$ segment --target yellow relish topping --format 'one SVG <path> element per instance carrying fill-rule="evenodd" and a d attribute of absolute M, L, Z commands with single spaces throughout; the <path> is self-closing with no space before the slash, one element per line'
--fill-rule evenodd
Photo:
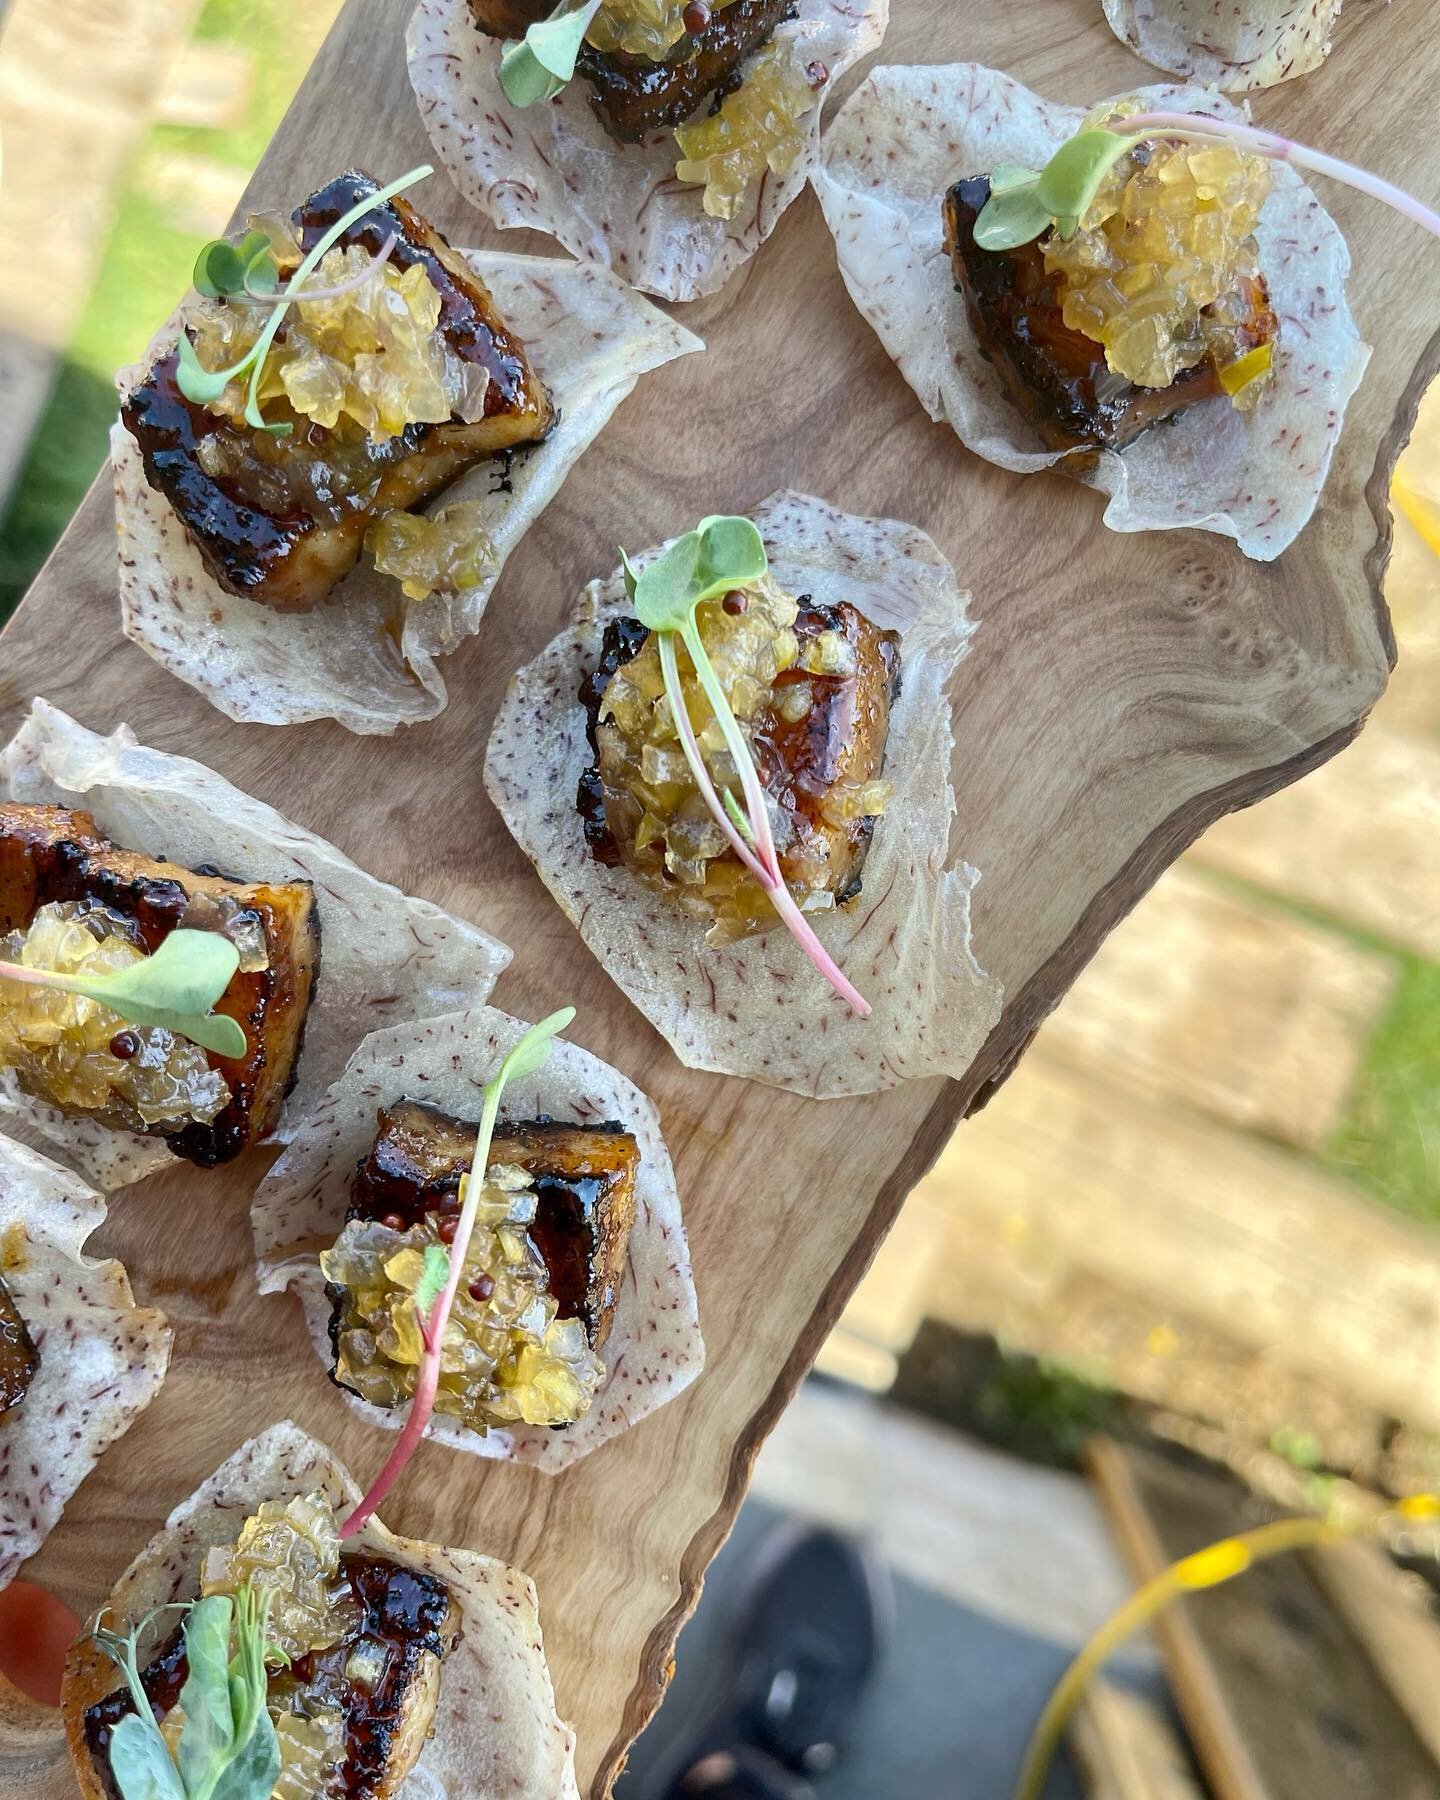
<path fill-rule="evenodd" d="M 202 1571 L 202 1594 L 234 1594 L 247 1580 L 253 1589 L 270 1595 L 266 1637 L 292 1660 L 339 1643 L 360 1622 L 360 1606 L 340 1567 L 341 1542 L 333 1511 L 322 1492 L 285 1500 L 265 1501 L 246 1519 L 233 1546 L 216 1546 L 208 1552 Z"/>
<path fill-rule="evenodd" d="M 231 1100 L 228 1086 L 200 1046 L 163 1028 L 129 1024 L 118 1014 L 86 996 L 0 978 L 0 1068 L 12 1069 L 26 1091 L 66 1111 L 93 1114 L 132 1130 L 212 1121 Z M 145 954 L 130 922 L 118 914 L 79 902 L 57 902 L 40 907 L 28 927 L 0 937 L 0 961 L 67 974 L 107 974 L 142 960 Z M 123 1037 L 126 1056 L 116 1055 L 111 1045 Z"/>
<path fill-rule="evenodd" d="M 536 1196 L 526 1172 L 513 1164 L 491 1167 L 482 1192 L 462 1279 L 444 1332 L 436 1407 L 482 1435 L 491 1427 L 520 1423 L 545 1426 L 573 1423 L 587 1412 L 605 1372 L 579 1319 L 560 1319 L 545 1265 L 526 1228 L 535 1216 Z M 338 1292 L 339 1315 L 335 1333 L 337 1378 L 369 1403 L 390 1409 L 411 1398 L 424 1350 L 415 1295 L 425 1271 L 425 1250 L 441 1243 L 439 1217 L 430 1213 L 418 1224 L 399 1231 L 376 1221 L 351 1220 L 333 1248 L 320 1256 L 322 1272 Z"/>
<path fill-rule="evenodd" d="M 726 97 L 717 111 L 684 122 L 674 132 L 682 155 L 675 172 L 680 181 L 704 185 L 703 208 L 709 216 L 727 220 L 735 218 L 749 193 L 766 168 L 780 177 L 788 174 L 802 155 L 806 141 L 804 122 L 815 103 L 815 91 L 805 73 L 795 68 L 787 45 L 772 43 L 756 57 L 740 87 Z"/>
<path fill-rule="evenodd" d="M 284 420 L 286 411 L 266 402 L 287 401 L 293 416 L 331 431 L 346 422 L 378 443 L 394 437 L 410 425 L 480 417 L 486 379 L 484 369 L 460 360 L 440 331 L 441 296 L 420 262 L 403 269 L 388 260 L 343 293 L 329 293 L 371 270 L 374 258 L 358 244 L 329 250 L 304 285 L 325 297 L 297 300 L 288 310 L 258 385 L 258 399 L 267 417 Z M 270 314 L 268 305 L 233 299 L 222 301 L 200 299 L 186 311 L 199 363 L 208 370 L 234 366 L 256 342 Z M 244 429 L 248 375 L 232 380 L 211 409 Z M 291 258 L 299 260 L 292 238 Z"/>
<path fill-rule="evenodd" d="M 1251 310 L 1247 298 L 1260 274 L 1255 231 L 1272 181 L 1269 161 L 1231 144 L 1159 141 L 1142 144 L 1115 161 L 1075 233 L 1068 240 L 1052 230 L 1041 243 L 1047 269 L 1060 276 L 1064 322 L 1104 346 L 1109 369 L 1142 387 L 1163 388 L 1209 355 L 1219 369 L 1236 371 L 1227 388 L 1238 406 L 1257 400 L 1269 371 L 1268 346 L 1262 359 L 1243 331 Z M 1117 123 L 1141 104 L 1137 100 L 1091 114 L 1086 126 Z"/>
<path fill-rule="evenodd" d="M 659 61 L 687 34 L 683 16 L 689 0 L 606 0 L 586 32 L 587 41 L 602 52 L 621 51 Z"/>
<path fill-rule="evenodd" d="M 433 593 L 452 595 L 481 584 L 494 569 L 497 552 L 483 525 L 484 509 L 480 502 L 457 502 L 427 516 L 395 510 L 381 517 L 368 530 L 365 544 L 378 570 L 399 580 L 405 597 L 418 601 Z"/>

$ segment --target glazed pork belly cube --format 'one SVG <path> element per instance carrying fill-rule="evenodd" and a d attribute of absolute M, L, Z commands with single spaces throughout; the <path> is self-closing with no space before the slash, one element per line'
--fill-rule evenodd
<path fill-rule="evenodd" d="M 174 1152 L 204 1167 L 228 1160 L 271 1132 L 293 1081 L 319 962 L 319 918 L 309 883 L 248 883 L 208 870 L 191 870 L 117 846 L 100 836 L 88 811 L 0 802 L 0 959 L 51 969 L 108 968 L 153 952 L 176 927 L 220 930 L 236 944 L 241 964 L 214 1010 L 236 1019 L 248 1037 L 244 1058 L 224 1058 L 159 1028 L 127 1025 L 112 1015 L 86 1019 L 70 994 L 0 979 L 0 1068 L 10 1068 L 24 1091 L 72 1116 L 92 1118 L 113 1128 L 162 1137 Z"/>
<path fill-rule="evenodd" d="M 636 1138 L 616 1123 L 584 1126 L 542 1118 L 499 1124 L 492 1141 L 488 1166 L 516 1165 L 527 1173 L 537 1196 L 536 1214 L 528 1230 L 548 1272 L 548 1289 L 559 1303 L 559 1318 L 581 1320 L 592 1351 L 599 1351 L 609 1334 L 624 1273 L 628 1242 L 636 1211 L 635 1183 L 640 1161 Z M 376 1141 L 356 1176 L 349 1219 L 380 1220 L 394 1216 L 407 1228 L 429 1215 L 456 1216 L 460 1178 L 468 1172 L 475 1151 L 477 1128 L 416 1102 L 402 1101 L 380 1113 Z"/>
<path fill-rule="evenodd" d="M 589 101 L 609 133 L 621 142 L 637 143 L 686 121 L 709 98 L 718 102 L 742 83 L 746 61 L 767 44 L 779 24 L 795 15 L 795 0 L 731 0 L 729 5 L 713 5 L 709 24 L 697 34 L 685 33 L 657 59 L 623 49 L 601 50 L 588 41 L 581 46 L 576 68 L 593 87 Z M 500 38 L 521 37 L 529 24 L 548 17 L 554 9 L 543 0 L 469 0 L 472 13 L 481 30 Z M 616 7 L 617 23 L 624 13 Z"/>
<path fill-rule="evenodd" d="M 999 375 L 1010 400 L 1052 449 L 1123 449 L 1150 428 L 1226 391 L 1213 358 L 1183 369 L 1167 387 L 1140 386 L 1109 370 L 1103 345 L 1064 322 L 1058 277 L 1048 270 L 1038 240 L 1004 251 L 983 250 L 973 239 L 976 222 L 991 194 L 988 177 L 962 179 L 948 192 L 944 204 L 946 245 L 978 346 Z M 1274 340 L 1278 326 L 1262 279 L 1245 280 L 1243 297 L 1247 315 L 1236 336 L 1242 348 L 1258 347 Z"/>
<path fill-rule="evenodd" d="M 844 906 L 856 898 L 879 810 L 867 805 L 881 781 L 892 706 L 900 683 L 900 637 L 879 628 L 851 603 L 824 606 L 802 596 L 793 620 L 796 658 L 773 678 L 769 696 L 745 727 L 759 776 L 773 804 L 775 838 L 782 872 L 803 903 Z M 753 878 L 723 844 L 703 841 L 712 829 L 673 742 L 649 742 L 610 714 L 607 697 L 618 672 L 633 670 L 641 684 L 656 681 L 650 633 L 638 621 L 623 618 L 608 625 L 598 666 L 582 691 L 595 761 L 582 777 L 577 801 L 591 853 L 604 864 L 622 864 L 684 898 L 693 911 L 710 915 L 715 942 L 770 929 L 778 917 Z M 688 887 L 669 878 L 670 858 L 696 853 L 698 862 Z M 658 762 L 678 779 L 653 781 Z M 766 649 L 763 631 L 755 653 Z"/>
<path fill-rule="evenodd" d="M 394 1800 L 417 1762 L 432 1729 L 441 1686 L 443 1661 L 459 1636 L 460 1610 L 439 1578 L 371 1554 L 341 1553 L 334 1604 L 345 1620 L 333 1644 L 293 1657 L 288 1668 L 269 1670 L 268 1693 L 283 1761 L 276 1795 L 344 1794 L 350 1800 Z M 129 1690 L 124 1686 L 84 1710 L 82 1732 L 86 1755 L 87 1793 L 122 1800 L 110 1766 L 110 1740 L 119 1722 L 136 1708 Z M 177 1628 L 141 1673 L 141 1684 L 161 1722 L 177 1704 L 189 1672 L 182 1627 Z"/>
<path fill-rule="evenodd" d="M 4 1282 L 0 1276 L 0 1417 L 23 1401 L 39 1366 L 39 1356 L 27 1327 Z"/>
<path fill-rule="evenodd" d="M 483 283 L 431 225 L 401 197 L 393 197 L 348 228 L 338 245 L 378 253 L 392 232 L 397 240 L 388 262 L 399 272 L 420 265 L 440 297 L 439 331 L 451 351 L 483 387 L 483 417 L 414 424 L 378 441 L 342 413 L 333 431 L 267 400 L 266 418 L 295 425 L 290 436 L 271 436 L 187 400 L 177 384 L 178 349 L 162 357 L 122 404 L 121 419 L 139 447 L 148 483 L 169 501 L 216 583 L 226 590 L 289 612 L 311 610 L 357 561 L 368 527 L 391 511 L 414 511 L 480 461 L 543 438 L 555 422 L 553 400 Z M 291 217 L 305 251 L 378 185 L 370 175 L 351 170 L 312 195 Z"/>

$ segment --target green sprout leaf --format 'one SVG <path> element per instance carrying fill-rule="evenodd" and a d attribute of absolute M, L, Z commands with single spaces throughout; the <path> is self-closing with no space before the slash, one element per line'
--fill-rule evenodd
<path fill-rule="evenodd" d="M 501 57 L 499 75 L 503 91 L 512 104 L 521 108 L 555 97 L 573 78 L 578 54 L 586 32 L 602 0 L 585 0 L 577 7 L 572 7 L 569 0 L 565 0 L 550 18 L 530 25 L 523 39 L 506 47 Z"/>
<path fill-rule="evenodd" d="M 1038 174 L 1019 165 L 1000 164 L 991 176 L 991 195 L 976 222 L 973 239 L 981 249 L 1000 252 L 1031 242 L 1055 224 L 1065 238 L 1073 235 L 1113 163 L 1144 139 L 1097 128 L 1081 131 L 1061 145 Z"/>
<path fill-rule="evenodd" d="M 451 1265 L 448 1251 L 443 1244 L 433 1243 L 426 1246 L 421 1276 L 414 1292 L 414 1301 L 418 1310 L 427 1321 L 431 1310 L 448 1281 Z"/>
<path fill-rule="evenodd" d="M 244 372 L 249 362 L 248 358 L 230 368 L 218 371 L 208 371 L 201 365 L 190 337 L 186 334 L 179 339 L 179 354 L 177 370 L 177 382 L 183 394 L 196 405 L 209 406 L 222 395 L 229 382 Z"/>
<path fill-rule="evenodd" d="M 133 1024 L 163 1028 L 185 1037 L 217 1055 L 234 1059 L 248 1054 L 246 1033 L 235 1019 L 212 1012 L 238 969 L 239 954 L 232 941 L 220 933 L 180 928 L 171 932 L 152 954 L 109 973 L 79 974 L 31 969 L 22 965 L 0 964 L 0 977 L 79 994 L 97 1002 Z"/>
<path fill-rule="evenodd" d="M 740 835 L 753 850 L 755 846 L 755 836 L 747 816 L 727 786 L 720 793 L 727 813 Z"/>
<path fill-rule="evenodd" d="M 1027 182 L 1016 182 L 998 192 L 992 184 L 991 195 L 977 218 L 973 232 L 975 243 L 982 249 L 993 252 L 1009 250 L 1030 242 L 1048 230 L 1053 217 L 1038 197 L 1038 176 L 1031 176 Z"/>
<path fill-rule="evenodd" d="M 306 255 L 283 293 L 277 293 L 276 303 L 261 333 L 247 355 L 229 369 L 209 372 L 200 364 L 187 331 L 180 335 L 177 380 L 183 394 L 196 405 L 208 406 L 218 399 L 230 381 L 250 371 L 244 418 L 253 428 L 274 436 L 287 436 L 294 430 L 290 423 L 268 424 L 260 411 L 259 390 L 266 361 L 289 305 L 304 297 L 303 284 L 348 229 L 396 195 L 434 172 L 428 163 L 414 169 L 361 200 L 330 227 Z M 249 292 L 273 292 L 277 277 L 268 237 L 257 229 L 246 234 L 239 247 L 216 243 L 206 246 L 196 264 L 195 281 L 201 292 L 207 292 L 201 281 L 211 283 L 216 295 L 239 293 L 249 282 Z M 235 282 L 232 286 L 221 288 L 219 282 Z"/>
<path fill-rule="evenodd" d="M 234 1608 L 230 1595 L 214 1595 L 199 1600 L 190 1612 L 185 1631 L 187 1677 L 179 1698 L 186 1719 L 175 1758 L 188 1791 L 197 1791 L 219 1761 L 229 1755 L 235 1739 L 235 1721 L 229 1685 L 230 1642 Z"/>
<path fill-rule="evenodd" d="M 655 631 L 683 631 L 699 603 L 761 579 L 769 565 L 761 535 L 749 519 L 730 516 L 715 516 L 703 519 L 697 529 L 679 538 L 636 576 L 626 559 L 627 585 L 640 622 Z"/>
<path fill-rule="evenodd" d="M 1035 197 L 1054 219 L 1079 221 L 1090 207 L 1110 167 L 1143 140 L 1101 128 L 1082 131 L 1060 146 L 1041 172 L 1035 190 Z"/>
<path fill-rule="evenodd" d="M 192 284 L 199 293 L 208 298 L 220 298 L 242 291 L 246 267 L 237 249 L 224 239 L 216 239 L 203 246 L 197 258 L 192 275 Z"/>

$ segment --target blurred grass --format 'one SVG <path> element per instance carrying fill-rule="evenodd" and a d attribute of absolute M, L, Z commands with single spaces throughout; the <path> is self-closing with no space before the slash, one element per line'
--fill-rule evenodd
<path fill-rule="evenodd" d="M 1434 1223 L 1440 1223 L 1440 967 L 1417 958 L 1406 957 L 1389 1011 L 1371 1042 L 1344 1121 L 1326 1156 L 1333 1167 L 1391 1206 Z"/>
<path fill-rule="evenodd" d="M 154 170 L 170 157 L 203 158 L 248 174 L 259 160 L 316 52 L 339 0 L 206 0 L 193 39 L 246 55 L 252 68 L 244 116 L 216 127 L 152 124 L 142 137 L 118 196 L 115 214 L 89 299 L 76 323 L 0 526 L 0 624 L 13 610 L 105 460 L 109 428 L 115 415 L 114 372 L 138 357 L 186 287 L 199 245 L 195 231 L 177 226 L 170 207 L 150 189 Z"/>

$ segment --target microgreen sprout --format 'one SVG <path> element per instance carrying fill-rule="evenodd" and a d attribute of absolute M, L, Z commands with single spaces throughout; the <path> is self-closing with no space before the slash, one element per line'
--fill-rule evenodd
<path fill-rule="evenodd" d="M 1374 1529 L 1381 1520 L 1362 1514 L 1348 1519 L 1307 1516 L 1281 1519 L 1217 1542 L 1181 1559 L 1146 1582 L 1098 1628 L 1067 1668 L 1045 1706 L 1027 1746 L 1015 1792 L 1015 1800 L 1040 1800 L 1050 1765 L 1070 1720 L 1092 1681 L 1107 1660 L 1130 1637 L 1150 1624 L 1177 1599 L 1215 1587 L 1240 1575 L 1267 1559 L 1295 1549 L 1326 1545 Z M 1420 1492 L 1399 1501 L 1380 1518 L 1407 1524 L 1440 1522 L 1440 1495 Z"/>
<path fill-rule="evenodd" d="M 1155 111 L 1125 116 L 1112 127 L 1086 127 L 1064 143 L 1040 171 L 1004 164 L 991 175 L 991 195 L 975 223 L 974 238 L 979 248 L 1000 252 L 1031 242 L 1053 226 L 1066 238 L 1074 234 L 1114 162 L 1142 143 L 1159 139 L 1183 139 L 1203 143 L 1228 143 L 1264 157 L 1328 176 L 1382 202 L 1440 237 L 1440 214 L 1395 185 L 1363 169 L 1279 135 L 1236 122 L 1183 112 Z"/>
<path fill-rule="evenodd" d="M 501 57 L 499 75 L 502 88 L 511 103 L 520 108 L 555 97 L 573 78 L 582 41 L 601 4 L 601 0 L 562 0 L 550 17 L 530 25 L 523 39 L 506 46 Z"/>
<path fill-rule="evenodd" d="M 281 1772 L 281 1756 L 275 1728 L 266 1707 L 267 1663 L 285 1663 L 284 1651 L 266 1641 L 271 1589 L 257 1590 L 247 1580 L 234 1593 L 160 1607 L 124 1635 L 94 1622 L 89 1636 L 121 1669 L 135 1709 L 116 1722 L 109 1745 L 110 1770 L 123 1800 L 267 1800 Z M 173 1750 L 162 1730 L 140 1676 L 139 1639 L 161 1615 L 171 1610 L 185 1613 L 184 1641 L 187 1674 L 177 1702 L 183 1725 Z"/>
<path fill-rule="evenodd" d="M 465 1263 L 489 1164 L 489 1154 L 504 1089 L 509 1082 L 535 1073 L 549 1057 L 552 1040 L 572 1023 L 576 1009 L 566 1006 L 528 1029 L 503 1059 L 483 1091 L 482 1113 L 470 1170 L 461 1180 L 456 1230 L 450 1246 L 428 1245 L 422 1275 L 414 1296 L 423 1350 L 408 1416 L 392 1452 L 371 1488 L 339 1528 L 342 1539 L 360 1532 L 381 1505 L 422 1438 L 433 1411 L 438 1387 L 443 1342 L 455 1298 L 464 1276 Z"/>
<path fill-rule="evenodd" d="M 198 289 L 228 298 L 264 299 L 274 306 L 268 321 L 246 355 L 229 368 L 211 372 L 202 366 L 187 332 L 181 332 L 176 381 L 185 397 L 198 405 L 211 406 L 232 380 L 250 372 L 244 418 L 253 428 L 281 437 L 294 430 L 289 422 L 267 424 L 259 408 L 259 389 L 268 355 L 289 306 L 300 300 L 333 297 L 372 278 L 394 248 L 395 238 L 392 233 L 381 253 L 353 280 L 333 289 L 307 289 L 305 283 L 327 253 L 349 229 L 398 194 L 433 173 L 432 165 L 421 165 L 356 204 L 320 237 L 283 291 L 268 293 L 264 286 L 269 243 L 259 231 L 249 233 L 238 248 L 214 243 L 206 246 L 197 262 L 195 274 Z"/>
<path fill-rule="evenodd" d="M 767 572 L 768 561 L 761 535 L 750 520 L 733 517 L 709 517 L 637 573 L 622 550 L 626 588 L 640 622 L 655 633 L 665 691 L 686 760 L 701 797 L 738 859 L 757 880 L 780 918 L 818 970 L 859 1017 L 869 1017 L 871 1008 L 824 949 L 786 883 L 774 844 L 766 798 L 751 752 L 707 653 L 696 620 L 699 604 L 757 580 Z M 722 798 L 705 763 L 684 696 L 676 647 L 677 637 L 684 646 L 696 678 L 716 720 L 742 788 L 743 805 L 726 786 Z"/>
<path fill-rule="evenodd" d="M 213 1011 L 239 967 L 239 952 L 231 940 L 218 932 L 179 928 L 171 932 L 151 954 L 114 971 L 74 974 L 0 962 L 0 979 L 82 995 L 102 1005 L 131 1024 L 165 1028 L 216 1054 L 231 1059 L 247 1055 L 246 1033 L 235 1019 Z"/>

